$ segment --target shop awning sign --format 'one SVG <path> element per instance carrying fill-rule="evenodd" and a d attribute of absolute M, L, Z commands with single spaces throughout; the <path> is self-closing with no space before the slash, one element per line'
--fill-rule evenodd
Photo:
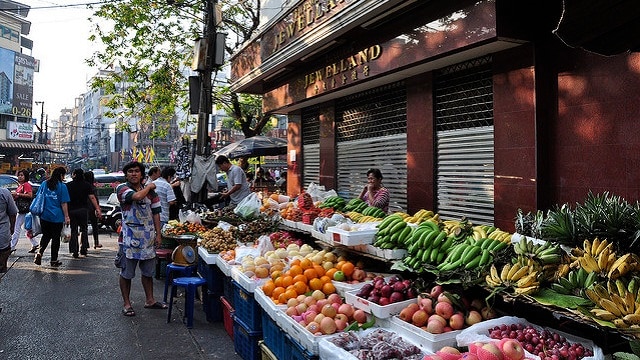
<path fill-rule="evenodd" d="M 34 137 L 33 128 L 33 124 L 29 123 L 11 121 L 7 121 L 7 140 L 12 140 L 33 141 Z"/>

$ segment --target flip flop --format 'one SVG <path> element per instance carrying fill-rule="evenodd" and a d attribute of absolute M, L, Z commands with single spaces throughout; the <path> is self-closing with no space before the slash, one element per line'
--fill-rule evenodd
<path fill-rule="evenodd" d="M 145 303 L 144 308 L 151 309 L 168 309 L 168 305 L 165 304 L 160 302 L 156 302 L 153 304 L 146 304 Z"/>
<path fill-rule="evenodd" d="M 133 308 L 129 307 L 130 308 L 124 308 L 122 311 L 123 315 L 128 317 L 135 316 L 135 310 L 134 312 Z"/>

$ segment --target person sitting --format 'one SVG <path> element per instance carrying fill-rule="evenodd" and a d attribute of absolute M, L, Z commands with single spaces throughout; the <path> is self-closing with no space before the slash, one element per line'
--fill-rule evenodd
<path fill-rule="evenodd" d="M 370 206 L 378 207 L 387 213 L 390 199 L 390 195 L 388 189 L 382 185 L 383 176 L 379 169 L 372 168 L 367 171 L 367 184 L 360 193 L 359 198 L 361 199 Z"/>

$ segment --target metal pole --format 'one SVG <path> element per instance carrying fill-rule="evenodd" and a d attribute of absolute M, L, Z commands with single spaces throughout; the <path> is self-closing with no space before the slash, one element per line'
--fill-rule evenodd
<path fill-rule="evenodd" d="M 206 40 L 206 44 L 205 69 L 199 73 L 201 86 L 197 131 L 197 135 L 196 154 L 206 156 L 210 155 L 210 144 L 208 140 L 209 121 L 209 117 L 212 111 L 212 81 L 213 59 L 215 48 L 215 6 L 216 0 L 206 0 L 206 9 L 204 23 L 204 36 Z M 197 201 L 202 203 L 206 200 L 208 191 L 206 182 L 198 194 Z"/>

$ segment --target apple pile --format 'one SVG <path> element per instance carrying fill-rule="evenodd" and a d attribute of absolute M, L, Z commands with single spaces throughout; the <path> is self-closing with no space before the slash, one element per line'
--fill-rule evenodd
<path fill-rule="evenodd" d="M 528 352 L 538 356 L 543 360 L 574 360 L 583 358 L 593 356 L 593 350 L 578 343 L 571 343 L 563 336 L 557 333 L 547 329 L 539 330 L 530 325 L 518 324 L 502 324 L 489 330 L 489 336 L 493 339 L 513 339 L 518 341 Z"/>
<path fill-rule="evenodd" d="M 444 291 L 443 287 L 439 285 L 435 285 L 428 294 L 422 294 L 417 298 L 417 302 L 409 304 L 399 313 L 398 317 L 402 320 L 421 328 L 426 331 L 433 334 L 439 334 L 462 329 L 487 319 L 495 314 L 487 308 L 483 300 L 479 299 L 475 299 L 468 303 L 465 301 L 452 301 L 452 299 L 457 299 L 457 295 Z"/>
<path fill-rule="evenodd" d="M 507 338 L 499 341 L 485 342 L 477 342 L 470 344 L 468 352 L 461 352 L 457 349 L 453 347 L 445 346 L 434 354 L 425 356 L 422 360 L 455 360 L 459 359 L 470 360 L 521 360 L 526 359 L 524 350 L 522 346 L 517 340 Z"/>
<path fill-rule="evenodd" d="M 326 335 L 335 333 L 344 330 L 351 323 L 355 321 L 359 324 L 365 324 L 368 320 L 367 314 L 362 310 L 356 309 L 350 304 L 344 303 L 342 297 L 335 293 L 326 296 L 322 291 L 317 290 L 308 296 L 303 294 L 288 300 L 287 305 L 286 314 L 291 317 L 310 332 L 315 335 Z"/>
<path fill-rule="evenodd" d="M 415 298 L 417 297 L 417 292 L 412 281 L 407 279 L 403 280 L 398 275 L 392 275 L 387 282 L 383 276 L 377 276 L 373 281 L 362 286 L 355 296 L 362 298 L 379 305 L 383 306 Z"/>

